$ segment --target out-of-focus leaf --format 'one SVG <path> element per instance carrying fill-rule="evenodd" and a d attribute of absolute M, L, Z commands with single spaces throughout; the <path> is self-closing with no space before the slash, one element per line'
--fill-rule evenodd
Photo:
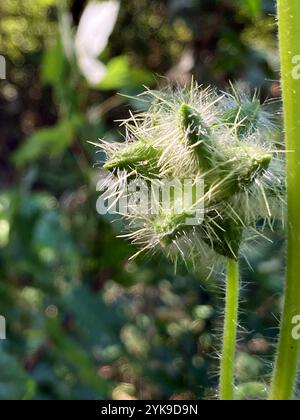
<path fill-rule="evenodd" d="M 61 41 L 61 42 L 65 56 L 67 57 L 69 61 L 72 61 L 74 56 L 74 36 L 73 29 L 72 25 L 73 21 L 71 13 L 67 12 L 63 12 L 60 17 L 59 26 Z"/>
<path fill-rule="evenodd" d="M 72 120 L 72 122 L 65 120 L 59 123 L 58 125 L 41 129 L 37 131 L 30 137 L 27 140 L 15 153 L 13 157 L 15 163 L 20 166 L 26 164 L 44 156 L 54 157 L 62 154 L 71 143 L 74 136 L 74 125 Z"/>
<path fill-rule="evenodd" d="M 100 394 L 99 397 L 109 394 L 110 388 L 109 382 L 103 380 L 97 372 L 97 369 L 84 349 L 80 348 L 77 343 L 67 336 L 56 319 L 51 319 L 48 324 L 50 335 L 58 356 L 63 358 L 67 363 L 72 365 L 76 369 L 78 377 L 83 384 L 88 385 L 93 388 L 96 392 Z"/>
<path fill-rule="evenodd" d="M 31 399 L 35 392 L 35 384 L 17 362 L 15 359 L 7 354 L 0 348 L 0 369 L 1 373 L 0 382 L 0 400 L 20 400 Z"/>
<path fill-rule="evenodd" d="M 105 77 L 99 85 L 99 88 L 105 90 L 115 90 L 119 89 L 126 88 L 138 87 L 142 85 L 151 85 L 154 80 L 153 75 L 148 71 L 130 65 L 128 57 L 124 56 L 114 57 L 108 64 L 107 67 L 107 73 Z"/>
<path fill-rule="evenodd" d="M 260 14 L 262 8 L 262 4 L 261 0 L 242 0 L 242 3 L 245 2 L 248 10 L 251 14 L 254 18 L 255 17 Z"/>
<path fill-rule="evenodd" d="M 112 339 L 116 340 L 118 336 L 118 332 L 122 325 L 122 318 L 114 311 L 106 305 L 101 297 L 94 293 L 92 293 L 86 288 L 81 288 L 75 290 L 64 299 L 64 307 L 75 316 L 76 322 L 83 332 L 86 337 L 100 345 L 106 346 L 112 343 Z"/>
<path fill-rule="evenodd" d="M 57 84 L 61 83 L 61 82 L 65 67 L 65 58 L 63 48 L 59 39 L 54 46 L 50 49 L 44 53 L 43 57 L 42 66 L 42 79 L 45 84 L 49 84 L 54 86 Z"/>

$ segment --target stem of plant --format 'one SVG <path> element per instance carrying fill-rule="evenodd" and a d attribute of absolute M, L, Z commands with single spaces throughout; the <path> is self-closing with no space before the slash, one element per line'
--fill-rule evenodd
<path fill-rule="evenodd" d="M 238 320 L 239 289 L 239 277 L 238 262 L 228 258 L 227 269 L 226 292 L 226 301 L 225 314 L 224 331 L 223 344 L 221 360 L 220 387 L 219 391 L 221 400 L 234 400 L 234 366 L 236 343 Z"/>
<path fill-rule="evenodd" d="M 285 297 L 283 314 L 281 324 L 279 344 L 270 394 L 270 400 L 288 400 L 292 398 L 296 381 L 299 357 L 300 341 L 294 338 L 292 333 L 295 317 L 300 315 L 300 238 L 300 203 L 298 190 L 300 183 L 300 78 L 299 70 L 300 54 L 300 0 L 278 0 L 278 7 L 280 53 L 281 61 L 283 99 L 287 154 L 288 209 L 288 261 Z"/>

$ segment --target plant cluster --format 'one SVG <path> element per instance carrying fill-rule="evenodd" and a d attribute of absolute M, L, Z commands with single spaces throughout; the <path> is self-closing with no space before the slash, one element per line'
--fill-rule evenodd
<path fill-rule="evenodd" d="M 237 260 L 241 244 L 246 232 L 259 233 L 256 227 L 258 220 L 263 220 L 269 226 L 280 213 L 284 184 L 282 152 L 278 144 L 278 132 L 275 119 L 268 109 L 269 104 L 261 104 L 256 92 L 252 97 L 244 90 L 232 87 L 230 92 L 222 92 L 192 84 L 182 89 L 167 88 L 161 91 L 146 91 L 144 95 L 150 103 L 149 109 L 145 112 L 133 115 L 121 124 L 126 128 L 126 137 L 124 142 L 118 143 L 101 142 L 100 146 L 106 152 L 107 158 L 104 168 L 116 176 L 114 184 L 106 181 L 111 196 L 121 197 L 125 181 L 129 179 L 141 179 L 145 182 L 159 183 L 166 179 L 191 180 L 194 186 L 200 178 L 204 181 L 204 196 L 199 199 L 190 200 L 180 212 L 176 212 L 175 198 L 167 211 L 161 204 L 158 196 L 158 214 L 140 214 L 136 211 L 128 217 L 131 232 L 128 236 L 145 251 L 161 250 L 175 261 L 180 257 L 189 262 L 201 261 L 211 254 Z M 186 218 L 200 209 L 204 208 L 204 218 L 192 225 L 185 225 Z"/>

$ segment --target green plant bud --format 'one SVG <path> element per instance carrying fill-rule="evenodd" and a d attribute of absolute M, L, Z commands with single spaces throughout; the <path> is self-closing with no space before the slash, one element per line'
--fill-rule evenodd
<path fill-rule="evenodd" d="M 265 106 L 260 101 L 256 95 L 252 98 L 243 92 L 237 92 L 233 86 L 232 88 L 233 94 L 225 94 L 225 99 L 223 103 L 223 109 L 220 118 L 221 122 L 229 125 L 236 129 L 236 133 L 239 138 L 242 139 L 258 130 L 263 131 L 274 129 L 271 115 L 265 110 Z"/>
<path fill-rule="evenodd" d="M 192 214 L 187 212 L 183 212 L 178 214 L 173 213 L 169 214 L 161 214 L 154 220 L 153 225 L 155 233 L 160 236 L 160 243 L 162 247 L 166 247 L 172 244 L 176 240 L 180 238 L 180 237 L 193 229 L 193 226 L 186 225 L 187 218 L 192 217 Z"/>
<path fill-rule="evenodd" d="M 257 382 L 252 382 L 248 383 L 245 383 L 240 385 L 236 387 L 234 399 L 237 400 L 263 400 L 267 398 L 268 392 L 268 388 L 265 384 Z"/>
<path fill-rule="evenodd" d="M 224 220 L 223 218 L 214 216 L 208 214 L 203 224 L 197 226 L 187 225 L 185 220 L 193 215 L 186 212 L 179 214 L 160 215 L 153 223 L 154 231 L 159 237 L 159 241 L 162 248 L 166 248 L 174 243 L 192 232 L 196 232 L 204 242 L 218 254 L 235 260 L 239 254 L 239 250 L 242 240 L 244 226 L 236 221 L 229 218 Z"/>
<path fill-rule="evenodd" d="M 227 257 L 231 259 L 237 260 L 239 253 L 240 246 L 242 241 L 244 226 L 231 218 L 225 219 L 221 217 L 213 217 L 211 216 L 198 229 L 200 235 L 205 243 L 214 249 L 217 254 Z M 213 233 L 211 233 L 212 227 L 213 225 Z"/>
<path fill-rule="evenodd" d="M 251 186 L 255 180 L 257 178 L 263 175 L 270 165 L 273 155 L 263 152 L 260 156 L 255 149 L 253 154 L 245 152 L 245 149 L 241 147 L 231 149 L 233 153 L 236 157 L 230 159 L 214 171 L 210 177 L 209 181 L 212 185 L 219 184 L 218 188 L 215 195 L 217 201 L 224 200 L 238 193 L 245 191 L 245 189 Z M 215 180 L 212 178 L 216 177 Z"/>
<path fill-rule="evenodd" d="M 186 139 L 188 146 L 193 147 L 199 163 L 200 168 L 206 170 L 211 169 L 212 145 L 211 136 L 211 132 L 210 128 L 206 125 L 198 112 L 187 104 L 183 103 L 180 108 L 179 114 L 180 116 L 180 123 L 181 127 L 184 131 Z"/>
<path fill-rule="evenodd" d="M 156 148 L 152 145 L 142 140 L 126 145 L 125 147 L 113 153 L 109 160 L 105 164 L 103 167 L 107 170 L 113 171 L 117 169 L 130 171 L 135 170 L 138 174 L 150 176 L 159 173 L 158 165 L 158 161 L 161 155 L 161 151 Z"/>
<path fill-rule="evenodd" d="M 238 104 L 235 108 L 229 109 L 225 111 L 222 117 L 223 122 L 228 123 L 232 125 L 236 125 L 237 131 L 238 136 L 243 136 L 247 134 L 250 134 L 257 128 L 261 107 L 259 100 L 255 100 Z"/>

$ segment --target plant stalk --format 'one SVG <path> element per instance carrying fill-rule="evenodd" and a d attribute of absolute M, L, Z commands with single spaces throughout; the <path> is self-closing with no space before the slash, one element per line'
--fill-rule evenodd
<path fill-rule="evenodd" d="M 286 286 L 283 313 L 281 323 L 279 343 L 269 400 L 290 400 L 293 396 L 297 374 L 299 357 L 300 343 L 292 333 L 295 321 L 295 317 L 300 315 L 300 203 L 298 190 L 300 185 L 300 64 L 300 0 L 278 0 L 279 35 L 282 81 L 285 131 L 286 135 L 287 161 L 288 205 L 288 257 Z"/>
<path fill-rule="evenodd" d="M 227 268 L 226 293 L 226 298 L 225 317 L 224 328 L 223 345 L 221 359 L 220 388 L 219 392 L 221 400 L 234 400 L 234 364 L 236 347 L 236 343 L 238 320 L 239 289 L 239 277 L 238 262 L 232 259 L 228 259 Z"/>

